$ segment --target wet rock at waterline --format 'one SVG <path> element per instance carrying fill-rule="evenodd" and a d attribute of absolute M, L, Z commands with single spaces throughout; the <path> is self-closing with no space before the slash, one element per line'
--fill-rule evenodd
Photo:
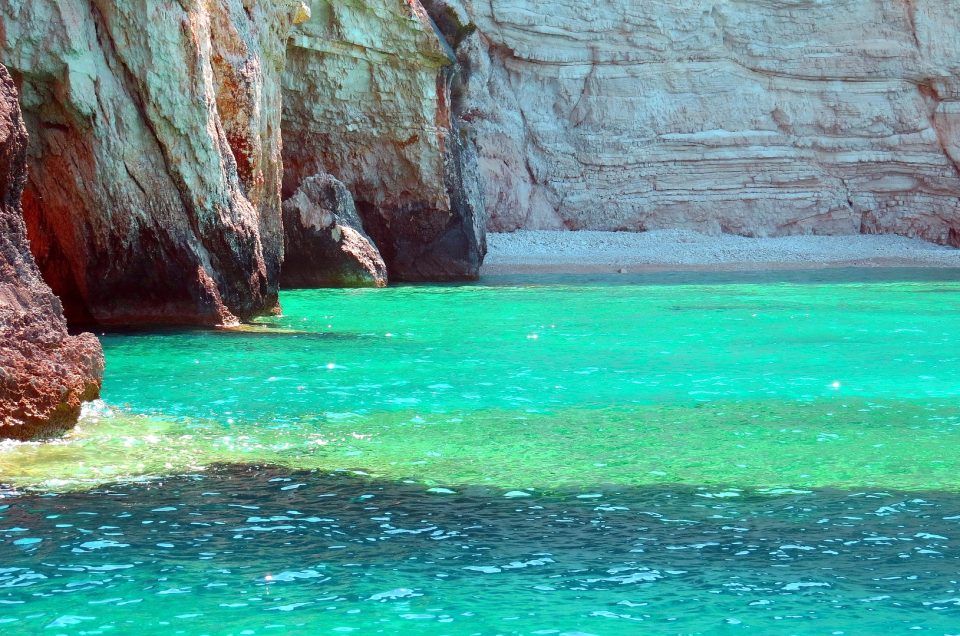
<path fill-rule="evenodd" d="M 387 284 L 387 270 L 379 251 L 365 232 L 351 195 L 344 185 L 330 175 L 322 174 L 306 178 L 294 195 L 283 203 L 284 246 L 285 254 L 280 283 L 286 288 L 321 287 L 381 287 Z"/>
<path fill-rule="evenodd" d="M 19 111 L 16 87 L 6 69 L 0 65 L 0 438 L 29 439 L 61 431 L 73 425 L 79 416 L 82 401 L 96 398 L 99 394 L 104 362 L 100 344 L 92 334 L 68 335 L 60 302 L 44 282 L 29 250 L 20 203 L 26 176 L 27 134 Z"/>
<path fill-rule="evenodd" d="M 22 86 L 24 119 L 31 136 L 28 161 L 30 168 L 23 204 L 32 250 L 47 282 L 60 297 L 71 322 L 107 325 L 150 324 L 226 324 L 271 311 L 276 305 L 282 246 L 280 186 L 280 79 L 290 27 L 309 13 L 299 0 L 261 1 L 220 0 L 171 3 L 94 0 L 35 0 L 0 4 L 0 54 Z"/>

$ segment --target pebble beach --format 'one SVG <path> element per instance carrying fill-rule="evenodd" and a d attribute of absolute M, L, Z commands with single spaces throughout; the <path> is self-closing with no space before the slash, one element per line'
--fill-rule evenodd
<path fill-rule="evenodd" d="M 770 238 L 753 238 L 731 235 L 712 236 L 684 230 L 655 230 L 641 233 L 584 231 L 523 231 L 488 234 L 488 252 L 483 269 L 483 274 L 562 273 L 585 273 L 672 270 L 728 270 L 793 269 L 839 267 L 960 267 L 960 250 L 911 238 L 889 235 L 793 236 Z"/>

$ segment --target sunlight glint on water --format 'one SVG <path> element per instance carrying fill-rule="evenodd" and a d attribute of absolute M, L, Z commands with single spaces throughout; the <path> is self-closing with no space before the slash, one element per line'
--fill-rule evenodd
<path fill-rule="evenodd" d="M 282 296 L 285 315 L 242 331 L 109 335 L 103 339 L 109 365 L 102 403 L 88 409 L 78 430 L 59 443 L 0 445 L 0 481 L 13 488 L 66 493 L 52 496 L 10 494 L 0 505 L 0 628 L 86 633 L 136 624 L 145 633 L 269 632 L 267 614 L 288 632 L 370 631 L 452 633 L 622 633 L 640 624 L 669 633 L 865 631 L 865 626 L 944 633 L 960 623 L 956 538 L 960 504 L 960 289 L 952 272 L 780 273 L 785 281 L 740 274 L 741 282 L 706 276 L 494 281 L 494 285 L 288 292 Z"/>

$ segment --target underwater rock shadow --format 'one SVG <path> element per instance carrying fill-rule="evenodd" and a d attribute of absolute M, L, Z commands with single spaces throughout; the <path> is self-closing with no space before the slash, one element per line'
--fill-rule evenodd
<path fill-rule="evenodd" d="M 379 480 L 353 472 L 293 471 L 279 467 L 230 464 L 213 466 L 207 473 L 116 485 L 85 492 L 56 495 L 21 495 L 0 499 L 1 525 L 27 529 L 27 536 L 48 537 L 31 557 L 10 545 L 14 535 L 0 533 L 0 555 L 5 563 L 57 560 L 57 554 L 88 554 L 89 558 L 110 558 L 82 547 L 97 539 L 119 542 L 157 558 L 167 558 L 168 551 L 151 547 L 159 542 L 177 546 L 177 561 L 195 561 L 203 553 L 223 554 L 228 566 L 238 566 L 246 560 L 237 537 L 253 539 L 264 568 L 277 570 L 299 561 L 342 565 L 356 562 L 393 563 L 422 559 L 442 564 L 458 576 L 523 570 L 538 559 L 537 572 L 553 571 L 570 585 L 607 586 L 617 582 L 608 571 L 617 567 L 643 572 L 676 568 L 701 577 L 714 568 L 743 568 L 760 573 L 773 565 L 828 572 L 869 588 L 888 573 L 902 574 L 906 554 L 912 571 L 921 567 L 933 577 L 954 576 L 960 558 L 960 492 L 862 492 L 835 490 L 757 492 L 740 489 L 667 484 L 641 487 L 596 486 L 553 492 L 507 491 L 474 484 L 435 489 L 411 480 Z M 99 526 L 111 532 L 81 530 Z"/>
<path fill-rule="evenodd" d="M 97 330 L 97 336 L 172 336 L 177 335 L 201 338 L 249 338 L 249 340 L 296 337 L 311 340 L 338 341 L 355 341 L 373 337 L 377 334 L 367 334 L 352 332 L 320 332 L 262 325 L 242 325 L 238 327 L 208 328 L 190 328 L 176 327 L 162 328 L 152 327 L 148 328 L 124 327 Z"/>

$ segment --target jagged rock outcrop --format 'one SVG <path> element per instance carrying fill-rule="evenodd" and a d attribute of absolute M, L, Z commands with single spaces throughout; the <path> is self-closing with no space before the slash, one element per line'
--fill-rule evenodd
<path fill-rule="evenodd" d="M 325 171 L 345 183 L 352 193 L 365 226 L 382 253 L 393 279 L 410 281 L 476 278 L 485 251 L 484 216 L 475 152 L 467 130 L 450 107 L 450 86 L 455 70 L 453 53 L 418 1 L 382 0 L 336 2 L 313 0 L 311 20 L 298 27 L 288 50 L 288 63 L 284 78 L 284 195 L 291 195 L 305 178 Z"/>
<path fill-rule="evenodd" d="M 960 245 L 960 15 L 960 3 L 937 0 L 677 0 L 670 3 L 606 0 L 432 0 L 450 7 L 443 16 L 454 23 L 472 20 L 479 32 L 466 36 L 456 51 L 470 77 L 465 87 L 463 116 L 475 131 L 491 229 L 627 229 L 680 228 L 751 235 L 892 232 Z"/>
<path fill-rule="evenodd" d="M 31 138 L 24 209 L 32 250 L 47 282 L 60 297 L 71 320 L 109 325 L 148 323 L 222 324 L 266 312 L 275 307 L 282 250 L 280 198 L 280 78 L 290 26 L 308 15 L 300 0 L 183 0 L 174 3 L 145 0 L 34 0 L 0 4 L 0 55 L 21 83 L 24 115 Z"/>
<path fill-rule="evenodd" d="M 284 246 L 285 255 L 280 282 L 286 288 L 337 287 L 382 287 L 387 285 L 387 269 L 381 255 L 364 229 L 350 193 L 344 184 L 326 173 L 304 179 L 295 193 L 283 203 Z"/>
<path fill-rule="evenodd" d="M 4 66 L 0 65 L 0 438 L 29 439 L 59 432 L 73 425 L 79 416 L 82 401 L 96 398 L 99 394 L 103 368 L 103 356 L 99 341 L 91 334 L 69 336 L 60 303 L 43 280 L 29 250 L 20 202 L 26 176 L 27 134 L 20 115 L 16 87 Z"/>

